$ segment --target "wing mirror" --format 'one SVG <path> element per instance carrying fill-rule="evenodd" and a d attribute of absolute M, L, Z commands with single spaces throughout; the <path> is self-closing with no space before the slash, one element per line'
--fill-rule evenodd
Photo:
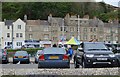
<path fill-rule="evenodd" d="M 83 52 L 83 48 L 78 48 L 77 50 L 81 52 Z"/>

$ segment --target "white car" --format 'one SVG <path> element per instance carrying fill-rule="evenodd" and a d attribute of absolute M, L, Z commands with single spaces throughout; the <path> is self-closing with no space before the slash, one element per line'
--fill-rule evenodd
<path fill-rule="evenodd" d="M 38 50 L 35 55 L 35 63 L 38 63 L 38 59 L 41 54 L 42 54 L 42 50 Z"/>

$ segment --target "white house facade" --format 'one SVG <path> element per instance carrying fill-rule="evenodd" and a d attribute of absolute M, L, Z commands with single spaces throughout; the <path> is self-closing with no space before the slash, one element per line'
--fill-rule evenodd
<path fill-rule="evenodd" d="M 19 19 L 14 22 L 13 25 L 13 41 L 12 39 L 13 43 L 13 48 L 21 48 L 22 45 L 24 45 L 25 37 L 25 27 L 26 23 L 19 18 Z"/>
<path fill-rule="evenodd" d="M 4 22 L 0 22 L 0 49 L 3 49 L 4 48 L 3 43 L 3 33 L 4 31 L 2 29 L 4 25 Z"/>
<path fill-rule="evenodd" d="M 24 45 L 25 35 L 25 27 L 26 23 L 19 18 L 20 19 L 15 20 L 17 21 L 10 20 L 6 20 L 5 22 L 5 26 L 3 28 L 4 33 L 3 33 L 4 47 L 10 46 L 14 49 L 19 48 L 21 48 L 22 45 Z"/>
<path fill-rule="evenodd" d="M 3 48 L 7 47 L 8 46 L 12 46 L 12 26 L 14 21 L 12 20 L 6 20 L 3 22 L 6 24 L 4 24 L 2 29 L 3 31 L 2 35 L 3 33 Z"/>

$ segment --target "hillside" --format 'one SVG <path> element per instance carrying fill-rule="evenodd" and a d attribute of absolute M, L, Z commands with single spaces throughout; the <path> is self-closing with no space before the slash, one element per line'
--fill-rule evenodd
<path fill-rule="evenodd" d="M 64 17 L 67 13 L 74 14 L 79 14 L 81 18 L 82 17 L 87 14 L 88 16 L 89 14 L 90 18 L 93 18 L 95 16 L 96 16 L 105 22 L 106 22 L 110 19 L 117 19 L 118 17 L 118 10 L 115 9 L 119 9 L 118 8 L 108 5 L 103 2 L 98 3 L 92 2 L 80 2 L 75 3 L 71 2 L 73 3 L 63 2 L 60 3 L 54 2 L 49 3 L 51 2 L 47 3 L 48 2 L 44 3 L 40 2 L 35 3 L 37 2 L 29 3 L 30 2 L 26 3 L 10 3 L 12 2 L 8 3 L 7 2 L 2 4 L 2 13 L 3 11 L 2 15 L 3 19 L 15 19 L 19 18 L 23 19 L 23 17 L 26 13 L 28 15 L 28 19 L 47 19 L 47 17 L 50 13 L 54 16 L 59 17 Z M 120 20 L 120 17 L 119 18 Z"/>

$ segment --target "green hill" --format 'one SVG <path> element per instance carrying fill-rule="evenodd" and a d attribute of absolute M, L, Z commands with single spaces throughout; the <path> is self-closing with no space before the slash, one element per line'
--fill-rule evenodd
<path fill-rule="evenodd" d="M 8 3 L 6 2 L 2 4 L 2 10 L 3 14 L 2 12 L 3 18 L 1 19 L 15 19 L 19 18 L 23 19 L 23 17 L 25 14 L 28 15 L 28 19 L 47 19 L 47 17 L 50 13 L 54 16 L 59 17 L 64 17 L 67 13 L 74 14 L 79 14 L 81 18 L 82 17 L 87 14 L 88 16 L 89 14 L 90 18 L 93 18 L 95 16 L 96 16 L 105 22 L 106 22 L 110 19 L 115 19 L 119 18 L 120 20 L 120 17 L 118 17 L 118 10 L 117 10 L 118 8 L 108 5 L 103 2 L 96 3 L 94 2 L 76 2 L 78 3 L 73 2 L 69 3 L 71 2 L 63 2 L 59 3 L 55 2 L 48 2 L 50 3 L 44 2 L 45 3 L 41 2 L 30 2 L 24 3 L 26 2 L 22 3 L 23 2 L 19 3 L 11 3 L 13 2 Z"/>

